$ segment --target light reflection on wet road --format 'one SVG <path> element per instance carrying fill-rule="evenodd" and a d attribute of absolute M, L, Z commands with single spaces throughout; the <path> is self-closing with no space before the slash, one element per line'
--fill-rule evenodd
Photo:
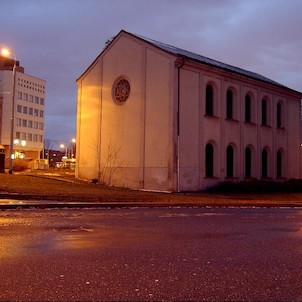
<path fill-rule="evenodd" d="M 297 209 L 263 209 L 155 208 L 151 209 L 139 208 L 135 209 L 94 209 L 1 211 L 0 216 L 0 300 L 50 300 L 54 301 L 115 300 L 139 301 L 152 300 L 255 300 L 275 301 L 302 300 L 302 211 Z"/>

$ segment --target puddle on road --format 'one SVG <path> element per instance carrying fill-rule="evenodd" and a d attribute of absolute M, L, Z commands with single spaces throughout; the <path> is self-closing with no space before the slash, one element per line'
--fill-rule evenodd
<path fill-rule="evenodd" d="M 68 250 L 76 250 L 98 248 L 102 248 L 110 246 L 110 242 L 109 238 L 112 236 L 112 232 L 108 231 L 96 231 L 90 227 L 70 227 L 60 226 L 36 233 L 32 232 L 26 232 L 26 234 L 14 234 L 12 231 L 11 235 L 7 232 L 0 234 L 0 259 L 15 257 L 26 257 L 27 255 L 31 256 L 36 254 Z"/>
<path fill-rule="evenodd" d="M 106 230 L 96 230 L 89 226 L 59 226 L 51 228 L 51 232 L 45 239 L 51 243 L 48 248 L 51 250 L 63 250 L 68 249 L 77 250 L 81 249 L 102 248 L 110 246 L 110 242 L 108 239 L 112 236 L 113 232 Z"/>
<path fill-rule="evenodd" d="M 93 232 L 94 230 L 93 228 L 85 227 L 76 227 L 68 226 L 64 226 L 62 227 L 58 227 L 52 228 L 53 231 L 57 231 L 59 232 L 63 231 L 76 232 Z"/>

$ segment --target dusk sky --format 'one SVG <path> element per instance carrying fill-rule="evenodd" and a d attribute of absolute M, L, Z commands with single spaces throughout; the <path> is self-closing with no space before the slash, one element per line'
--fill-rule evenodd
<path fill-rule="evenodd" d="M 302 0 L 123 0 L 0 0 L 1 7 L 0 20 L 0 47 L 6 46 L 13 50 L 27 73 L 46 80 L 45 118 L 46 122 L 45 138 L 52 140 L 53 144 L 70 141 L 76 134 L 76 113 L 77 91 L 76 80 L 102 51 L 106 41 L 114 36 L 122 29 L 209 57 L 213 59 L 258 73 L 298 91 L 302 91 Z"/>

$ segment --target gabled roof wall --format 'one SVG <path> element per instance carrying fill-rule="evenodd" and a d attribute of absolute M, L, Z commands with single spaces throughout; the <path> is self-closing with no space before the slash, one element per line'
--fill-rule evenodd
<path fill-rule="evenodd" d="M 86 73 L 86 72 L 102 54 L 111 44 L 115 39 L 118 36 L 122 33 L 125 33 L 139 39 L 144 41 L 164 51 L 176 56 L 202 64 L 211 66 L 234 73 L 256 80 L 263 82 L 285 89 L 289 90 L 292 92 L 300 94 L 301 99 L 302 97 L 302 93 L 287 87 L 279 83 L 261 75 L 254 72 L 249 71 L 224 63 L 217 61 L 195 53 L 172 46 L 155 40 L 138 35 L 122 30 L 121 30 L 104 49 L 101 53 L 93 62 L 87 69 L 79 78 Z"/>

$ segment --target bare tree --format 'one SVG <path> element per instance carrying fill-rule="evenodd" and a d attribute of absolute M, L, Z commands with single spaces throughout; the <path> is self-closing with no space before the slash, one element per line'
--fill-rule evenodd
<path fill-rule="evenodd" d="M 49 151 L 53 146 L 52 141 L 49 139 L 44 139 L 44 149 L 42 153 L 43 157 L 44 160 L 45 156 L 46 150 L 47 152 L 47 159 L 49 159 Z"/>
<path fill-rule="evenodd" d="M 104 183 L 111 184 L 112 178 L 114 174 L 119 167 L 121 167 L 122 162 L 120 158 L 119 159 L 119 155 L 121 148 L 121 146 L 118 147 L 113 144 L 110 135 L 109 143 L 108 141 L 107 148 L 107 153 L 104 161 L 101 166 L 100 175 L 100 181 Z"/>
<path fill-rule="evenodd" d="M 112 180 L 113 176 L 117 169 L 121 167 L 123 162 L 119 156 L 122 146 L 118 146 L 114 145 L 110 135 L 109 141 L 107 144 L 107 152 L 105 156 L 103 161 L 101 161 L 101 158 L 100 145 L 98 144 L 94 141 L 94 145 L 93 149 L 95 150 L 97 158 L 98 175 L 98 179 L 101 183 L 111 185 Z"/>

